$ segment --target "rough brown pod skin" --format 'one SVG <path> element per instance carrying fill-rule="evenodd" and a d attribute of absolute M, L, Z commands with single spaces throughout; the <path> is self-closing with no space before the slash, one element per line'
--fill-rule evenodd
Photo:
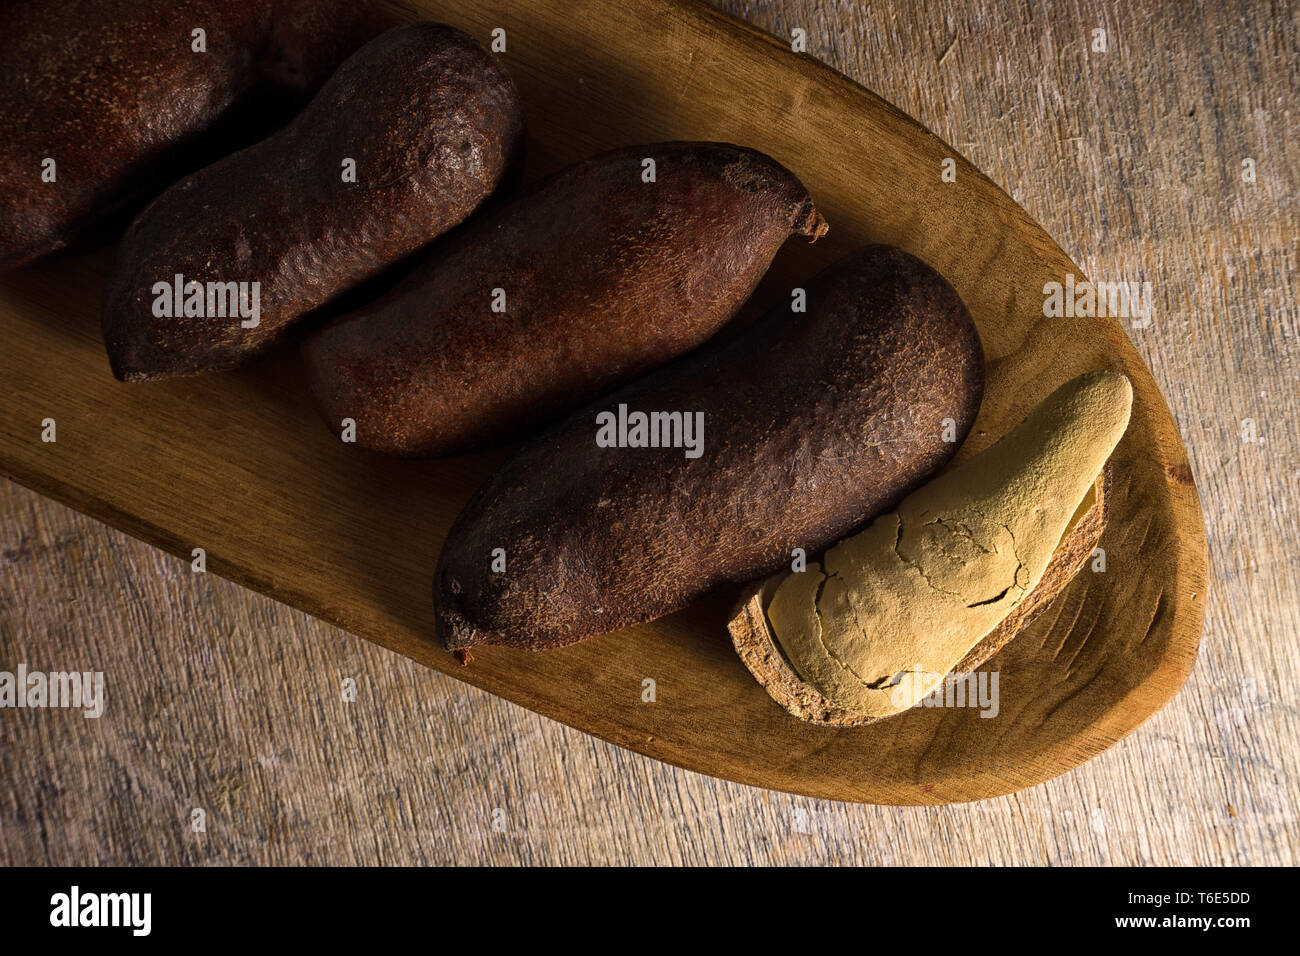
<path fill-rule="evenodd" d="M 809 287 L 806 315 L 779 308 L 731 343 L 694 354 L 591 405 L 522 447 L 471 499 L 451 529 L 434 578 L 439 637 L 450 650 L 489 643 L 535 648 L 560 646 L 676 611 L 717 584 L 755 580 L 789 564 L 794 547 L 813 554 L 892 505 L 951 457 L 975 418 L 983 393 L 983 354 L 974 324 L 954 290 L 922 261 L 892 247 L 872 246 L 826 272 Z M 704 455 L 689 461 L 681 448 L 600 448 L 595 443 L 597 413 L 625 403 L 630 411 L 704 411 Z M 493 548 L 505 549 L 506 573 L 491 573 Z M 957 441 L 943 442 L 943 419 L 953 419 Z"/>
<path fill-rule="evenodd" d="M 115 376 L 130 381 L 229 369 L 270 346 L 294 320 L 415 251 L 463 220 L 497 187 L 524 142 L 522 113 L 515 85 L 497 59 L 464 34 L 446 25 L 418 23 L 388 30 L 349 58 L 300 115 L 281 131 L 180 181 L 153 201 L 130 225 L 107 286 L 102 318 L 104 337 Z M 260 282 L 261 324 L 245 329 L 237 316 L 155 316 L 153 285 L 178 273 L 195 282 Z M 343 181 L 343 158 L 356 161 L 356 182 Z"/>
<path fill-rule="evenodd" d="M 0 271 L 15 268 L 56 249 L 171 172 L 213 126 L 260 110 L 267 98 L 276 100 L 275 115 L 306 99 L 350 53 L 378 31 L 374 12 L 365 0 L 14 0 L 5 4 L 0 36 Z M 206 53 L 192 52 L 191 30 L 206 30 Z M 56 161 L 57 181 L 42 182 L 42 161 L 48 157 Z"/>
<path fill-rule="evenodd" d="M 781 244 L 793 233 L 818 238 L 827 229 L 803 185 L 787 170 L 762 153 L 723 143 L 670 143 L 620 149 L 564 169 L 531 192 L 469 226 L 454 242 L 440 247 L 384 298 L 313 333 L 303 349 L 314 394 L 331 428 L 347 417 L 356 421 L 357 444 L 379 451 L 412 455 L 454 454 L 521 436 L 573 409 L 605 390 L 700 345 L 732 317 L 751 293 Z M 642 182 L 643 159 L 655 159 L 656 182 Z M 494 289 L 504 290 L 505 312 L 493 311 Z"/>

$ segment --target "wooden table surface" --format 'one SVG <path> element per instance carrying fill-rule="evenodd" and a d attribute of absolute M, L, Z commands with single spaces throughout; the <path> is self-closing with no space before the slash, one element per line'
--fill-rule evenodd
<path fill-rule="evenodd" d="M 1182 693 L 1137 732 L 1087 765 L 1030 791 L 982 803 L 940 808 L 890 808 L 830 803 L 748 788 L 663 766 L 537 716 L 213 576 L 8 482 L 0 483 L 0 669 L 104 671 L 107 705 L 99 720 L 60 710 L 0 710 L 0 864 L 481 863 L 1296 864 L 1300 859 L 1299 712 L 1290 692 L 1300 678 L 1300 603 L 1296 583 L 1300 472 L 1296 265 L 1300 4 L 1157 4 L 951 2 L 925 10 L 913 2 L 719 1 L 715 4 L 781 37 L 804 28 L 809 51 L 891 101 L 946 139 L 1022 204 L 1094 280 L 1150 281 L 1155 302 L 1152 326 L 1131 332 L 1181 427 L 1206 513 L 1213 575 L 1200 660 Z M 204 832 L 190 827 L 195 807 L 205 811 Z M 356 701 L 343 701 L 344 679 L 355 680 Z"/>

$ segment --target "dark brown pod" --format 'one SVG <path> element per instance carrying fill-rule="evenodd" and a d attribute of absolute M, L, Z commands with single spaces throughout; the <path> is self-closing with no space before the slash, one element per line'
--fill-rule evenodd
<path fill-rule="evenodd" d="M 445 25 L 418 23 L 389 30 L 349 58 L 302 113 L 283 130 L 182 180 L 151 203 L 128 229 L 107 288 L 102 318 L 104 337 L 114 373 L 125 381 L 230 369 L 272 344 L 292 321 L 423 246 L 464 219 L 498 185 L 523 141 L 523 121 L 516 88 L 500 63 L 465 34 Z M 231 282 L 257 284 L 257 316 L 251 305 L 236 316 L 220 295 L 208 304 L 207 287 Z M 203 286 L 191 315 L 184 292 L 192 281 Z M 355 181 L 345 181 L 345 161 L 355 162 Z"/>
<path fill-rule="evenodd" d="M 517 437 L 572 410 L 601 392 L 700 345 L 731 318 L 748 297 L 785 239 L 796 233 L 818 238 L 827 228 L 804 188 L 791 172 L 761 153 L 722 143 L 670 143 L 620 149 L 564 169 L 530 193 L 470 225 L 454 242 L 438 248 L 386 297 L 315 332 L 303 345 L 312 387 L 328 423 L 336 428 L 344 417 L 355 420 L 357 444 L 379 451 L 413 455 L 452 454 Z M 654 181 L 646 182 L 647 161 L 654 161 Z"/>
<path fill-rule="evenodd" d="M 342 60 L 377 32 L 378 20 L 367 0 L 15 0 L 4 4 L 0 36 L 0 271 L 14 268 L 61 247 L 145 189 L 174 177 L 198 155 L 220 155 L 243 135 L 243 123 L 284 118 L 326 80 Z"/>
<path fill-rule="evenodd" d="M 779 308 L 732 342 L 696 353 L 599 400 L 523 446 L 471 499 L 449 532 L 434 580 L 439 637 L 450 650 L 491 643 L 534 648 L 559 646 L 675 612 L 717 584 L 754 580 L 790 564 L 794 547 L 811 555 L 886 509 L 950 459 L 974 420 L 983 392 L 983 352 L 971 317 L 951 286 L 921 261 L 893 247 L 872 246 L 825 273 L 809 287 L 807 315 Z M 600 420 L 625 407 L 630 445 L 632 412 L 703 414 L 702 454 L 692 458 L 680 447 L 600 447 Z"/>

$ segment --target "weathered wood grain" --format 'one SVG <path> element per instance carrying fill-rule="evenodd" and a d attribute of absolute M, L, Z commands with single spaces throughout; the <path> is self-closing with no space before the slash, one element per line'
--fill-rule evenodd
<path fill-rule="evenodd" d="M 1207 49 L 1200 36 L 1228 36 L 1217 24 L 1179 15 L 1127 13 L 1111 35 L 1127 35 L 1123 73 L 1079 70 L 1090 22 L 1111 15 L 1073 7 L 1060 13 L 969 11 L 944 24 L 874 6 L 748 11 L 761 26 L 783 32 L 806 15 L 811 49 L 925 121 L 1012 192 L 1097 278 L 1150 276 L 1157 293 L 1156 322 L 1137 341 L 1180 419 L 1207 508 L 1217 575 L 1202 661 L 1186 691 L 1131 740 L 1070 775 L 1012 798 L 941 810 L 882 810 L 790 798 L 683 774 L 588 739 L 354 641 L 105 530 L 11 489 L 4 520 L 3 661 L 49 653 L 47 667 L 113 656 L 133 712 L 114 732 L 79 718 L 1 722 L 6 780 L 0 842 L 8 859 L 183 859 L 191 789 L 221 809 L 200 859 L 578 859 L 1201 862 L 1294 861 L 1295 715 L 1282 694 L 1295 675 L 1294 494 L 1296 486 L 1294 244 L 1284 217 L 1296 196 L 1286 149 L 1295 138 L 1294 119 L 1277 101 L 1296 87 L 1281 51 L 1295 49 L 1294 19 L 1232 31 L 1236 48 Z M 314 682 L 353 653 L 384 680 L 342 715 L 328 713 Z M 1155 105 L 1191 97 L 1216 118 L 1213 132 L 1171 137 Z M 1252 149 L 1262 173 L 1250 192 L 1236 180 L 1240 148 Z M 1057 122 L 1078 123 L 1081 112 L 1094 118 L 1095 139 L 1071 143 Z M 1242 417 L 1259 421 L 1264 444 L 1240 442 Z M 508 833 L 491 833 L 488 813 L 496 804 L 507 808 Z"/>
<path fill-rule="evenodd" d="M 16 395 L 0 412 L 0 467 L 6 475 L 181 556 L 203 546 L 210 570 L 548 716 L 655 758 L 739 782 L 812 796 L 882 803 L 935 804 L 999 796 L 1065 772 L 1121 738 L 1167 702 L 1191 670 L 1202 627 L 1207 564 L 1203 523 L 1180 438 L 1157 387 L 1116 318 L 1044 318 L 1044 283 L 1081 275 L 1079 269 L 1026 214 L 947 145 L 875 95 L 781 43 L 688 1 L 648 0 L 631 7 L 602 0 L 542 0 L 523 6 L 504 0 L 442 0 L 437 15 L 485 39 L 499 23 L 514 42 L 503 52 L 531 120 L 530 168 L 539 171 L 627 141 L 716 139 L 743 142 L 794 166 L 834 228 L 816 247 L 795 242 L 775 259 L 763 283 L 780 295 L 870 240 L 895 243 L 934 266 L 957 289 L 981 332 L 988 382 L 977 420 L 957 457 L 972 455 L 1018 423 L 1057 385 L 1104 365 L 1123 368 L 1134 388 L 1133 416 L 1110 464 L 1118 475 L 1101 544 L 1111 558 L 1107 573 L 1078 574 L 1045 615 L 985 666 L 1000 673 L 998 724 L 991 726 L 977 708 L 913 709 L 884 724 L 854 729 L 819 728 L 789 719 L 738 662 L 724 628 L 733 588 L 644 626 L 538 654 L 500 647 L 476 648 L 472 667 L 463 667 L 434 643 L 429 570 L 457 511 L 485 475 L 492 456 L 425 462 L 385 459 L 341 443 L 318 422 L 292 351 L 232 374 L 123 386 L 106 376 L 97 325 L 106 254 L 44 263 L 0 282 L 0 326 L 12 346 L 0 369 Z M 433 9 L 421 1 L 392 7 L 402 20 Z M 61 422 L 58 443 L 44 441 L 37 424 Z M 649 707 L 640 693 L 647 678 L 658 683 L 658 698 Z"/>

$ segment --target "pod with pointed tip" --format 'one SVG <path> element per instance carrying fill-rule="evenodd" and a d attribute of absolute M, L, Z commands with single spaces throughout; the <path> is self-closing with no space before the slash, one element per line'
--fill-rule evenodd
<path fill-rule="evenodd" d="M 874 246 L 838 265 L 809 286 L 806 315 L 779 308 L 731 342 L 696 353 L 603 398 L 526 444 L 477 492 L 455 521 L 442 552 L 434 583 L 439 636 L 450 650 L 492 643 L 533 648 L 558 646 L 674 612 L 718 584 L 753 580 L 790 563 L 796 547 L 811 554 L 888 507 L 951 457 L 973 421 L 983 393 L 983 353 L 972 319 L 952 287 L 919 259 L 891 247 Z M 665 416 L 656 442 L 598 440 L 611 415 L 631 423 L 633 413 Z M 674 413 L 680 414 L 680 430 L 664 429 Z M 691 443 L 686 442 L 686 421 L 696 422 Z"/>
<path fill-rule="evenodd" d="M 332 429 L 345 417 L 356 421 L 356 444 L 375 450 L 406 455 L 444 455 L 473 450 L 524 435 L 612 387 L 700 345 L 732 317 L 751 293 L 782 243 L 793 234 L 818 238 L 827 228 L 801 183 L 789 171 L 762 153 L 723 143 L 671 143 L 618 149 L 564 169 L 529 193 L 469 225 L 463 233 L 437 248 L 386 297 L 315 332 L 303 346 L 314 395 Z"/>

